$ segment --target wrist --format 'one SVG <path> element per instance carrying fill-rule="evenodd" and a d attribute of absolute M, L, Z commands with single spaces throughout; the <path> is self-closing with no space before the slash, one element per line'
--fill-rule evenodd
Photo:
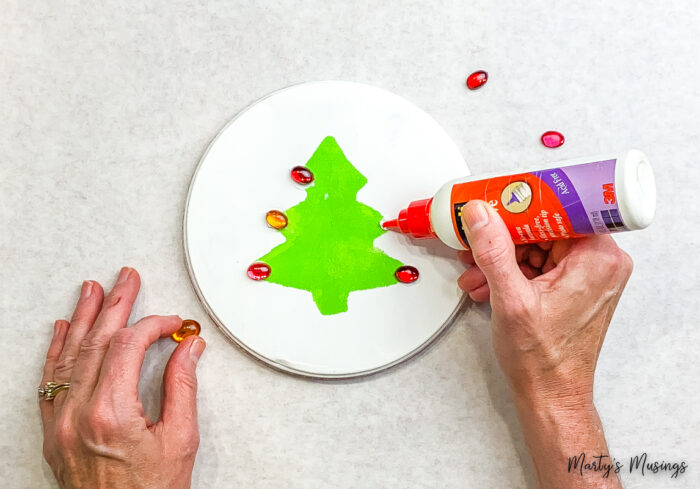
<path fill-rule="evenodd" d="M 593 403 L 593 383 L 594 369 L 581 364 L 571 365 L 567 363 L 545 364 L 539 359 L 525 358 L 515 364 L 508 361 L 509 365 L 501 365 L 508 378 L 511 389 L 516 398 L 520 403 L 554 408 L 559 406 L 568 410 L 579 407 L 591 407 Z"/>
<path fill-rule="evenodd" d="M 564 428 L 575 425 L 587 425 L 598 423 L 598 415 L 591 396 L 585 393 L 556 395 L 549 391 L 528 392 L 514 393 L 514 403 L 521 419 L 525 418 L 531 426 L 550 429 L 558 427 Z"/>
<path fill-rule="evenodd" d="M 566 386 L 559 386 L 553 383 L 542 384 L 529 384 L 525 388 L 521 385 L 519 389 L 513 389 L 514 401 L 518 410 L 538 412 L 557 413 L 562 416 L 579 417 L 589 416 L 591 412 L 595 412 L 592 391 L 592 387 L 590 388 L 572 383 Z"/>
<path fill-rule="evenodd" d="M 609 452 L 598 413 L 592 401 L 583 397 L 561 397 L 554 399 L 550 397 L 534 396 L 525 397 L 516 395 L 514 400 L 527 445 L 535 467 L 540 489 L 558 488 L 620 488 L 614 459 Z M 599 464 L 597 469 L 591 470 L 591 462 Z M 588 463 L 587 469 L 583 468 L 584 463 Z"/>
<path fill-rule="evenodd" d="M 524 382 L 521 378 L 517 389 L 513 388 L 514 402 L 524 429 L 529 429 L 541 436 L 551 436 L 553 441 L 558 441 L 563 439 L 561 435 L 568 433 L 573 435 L 571 428 L 579 429 L 583 427 L 598 426 L 600 422 L 593 401 L 592 391 L 570 381 L 564 386 L 564 380 L 557 381 L 550 378 L 549 382 L 540 380 Z"/>

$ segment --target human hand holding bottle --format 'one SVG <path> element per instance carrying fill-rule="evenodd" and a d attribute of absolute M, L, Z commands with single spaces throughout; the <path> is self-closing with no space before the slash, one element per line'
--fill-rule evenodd
<path fill-rule="evenodd" d="M 472 201 L 464 206 L 463 219 L 471 250 L 460 253 L 464 262 L 474 265 L 459 278 L 459 285 L 476 301 L 491 301 L 493 344 L 498 361 L 510 383 L 519 417 L 536 470 L 540 488 L 621 487 L 613 471 L 604 479 L 600 473 L 568 473 L 568 458 L 585 452 L 589 457 L 608 454 L 602 427 L 593 402 L 594 372 L 606 332 L 616 306 L 632 270 L 632 259 L 607 235 L 595 235 L 590 237 L 515 247 L 506 226 L 496 211 L 483 201 Z"/>

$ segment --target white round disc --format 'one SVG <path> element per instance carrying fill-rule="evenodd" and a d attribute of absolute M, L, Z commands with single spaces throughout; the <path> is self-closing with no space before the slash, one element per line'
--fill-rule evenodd
<path fill-rule="evenodd" d="M 306 163 L 326 136 L 333 136 L 352 165 L 369 180 L 357 195 L 357 200 L 379 211 L 385 219 L 394 218 L 410 201 L 431 197 L 445 181 L 467 175 L 469 171 L 456 145 L 432 118 L 408 101 L 385 90 L 357 83 L 329 81 L 307 83 L 286 88 L 263 98 L 235 117 L 212 142 L 199 164 L 190 186 L 185 214 L 184 237 L 187 265 L 195 290 L 208 313 L 225 334 L 251 354 L 278 369 L 297 374 L 316 377 L 352 377 L 376 372 L 413 356 L 428 345 L 451 321 L 462 297 L 455 280 L 464 269 L 454 251 L 437 240 L 416 241 L 390 231 L 375 240 L 374 245 L 393 258 L 419 269 L 420 277 L 417 282 L 350 292 L 347 312 L 322 316 L 310 292 L 263 281 L 248 279 L 247 267 L 284 241 L 284 237 L 265 223 L 265 212 L 272 209 L 286 210 L 307 198 L 305 190 L 290 179 L 290 169 Z"/>

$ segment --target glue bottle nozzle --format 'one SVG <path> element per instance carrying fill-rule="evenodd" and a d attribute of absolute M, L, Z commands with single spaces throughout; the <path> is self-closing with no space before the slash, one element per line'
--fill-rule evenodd
<path fill-rule="evenodd" d="M 398 223 L 398 219 L 392 219 L 390 220 L 384 221 L 381 225 L 383 229 L 390 230 L 400 232 L 399 224 Z"/>
<path fill-rule="evenodd" d="M 436 237 L 430 221 L 430 210 L 433 199 L 425 199 L 423 200 L 411 202 L 407 208 L 400 211 L 398 218 L 384 221 L 381 225 L 384 229 L 410 235 L 414 238 L 422 239 L 423 238 L 432 238 Z"/>

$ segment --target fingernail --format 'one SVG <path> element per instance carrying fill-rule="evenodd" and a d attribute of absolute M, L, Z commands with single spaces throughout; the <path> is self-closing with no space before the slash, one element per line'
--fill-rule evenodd
<path fill-rule="evenodd" d="M 120 284 L 126 281 L 129 277 L 132 269 L 128 267 L 123 267 L 120 272 L 117 282 L 117 284 Z"/>
<path fill-rule="evenodd" d="M 81 292 L 80 299 L 84 299 L 88 298 L 91 294 L 93 285 L 91 281 L 84 281 L 81 288 Z"/>
<path fill-rule="evenodd" d="M 204 340 L 198 337 L 197 337 L 191 342 L 189 351 L 191 360 L 196 364 L 201 356 L 206 346 L 206 344 Z"/>
<path fill-rule="evenodd" d="M 485 207 L 485 203 L 476 201 L 472 202 L 469 202 L 462 207 L 462 216 L 463 222 L 469 232 L 475 231 L 487 224 L 489 219 L 488 211 Z"/>
<path fill-rule="evenodd" d="M 59 324 L 61 323 L 57 320 L 54 324 L 54 328 L 53 337 L 55 338 L 57 337 L 60 330 Z"/>

